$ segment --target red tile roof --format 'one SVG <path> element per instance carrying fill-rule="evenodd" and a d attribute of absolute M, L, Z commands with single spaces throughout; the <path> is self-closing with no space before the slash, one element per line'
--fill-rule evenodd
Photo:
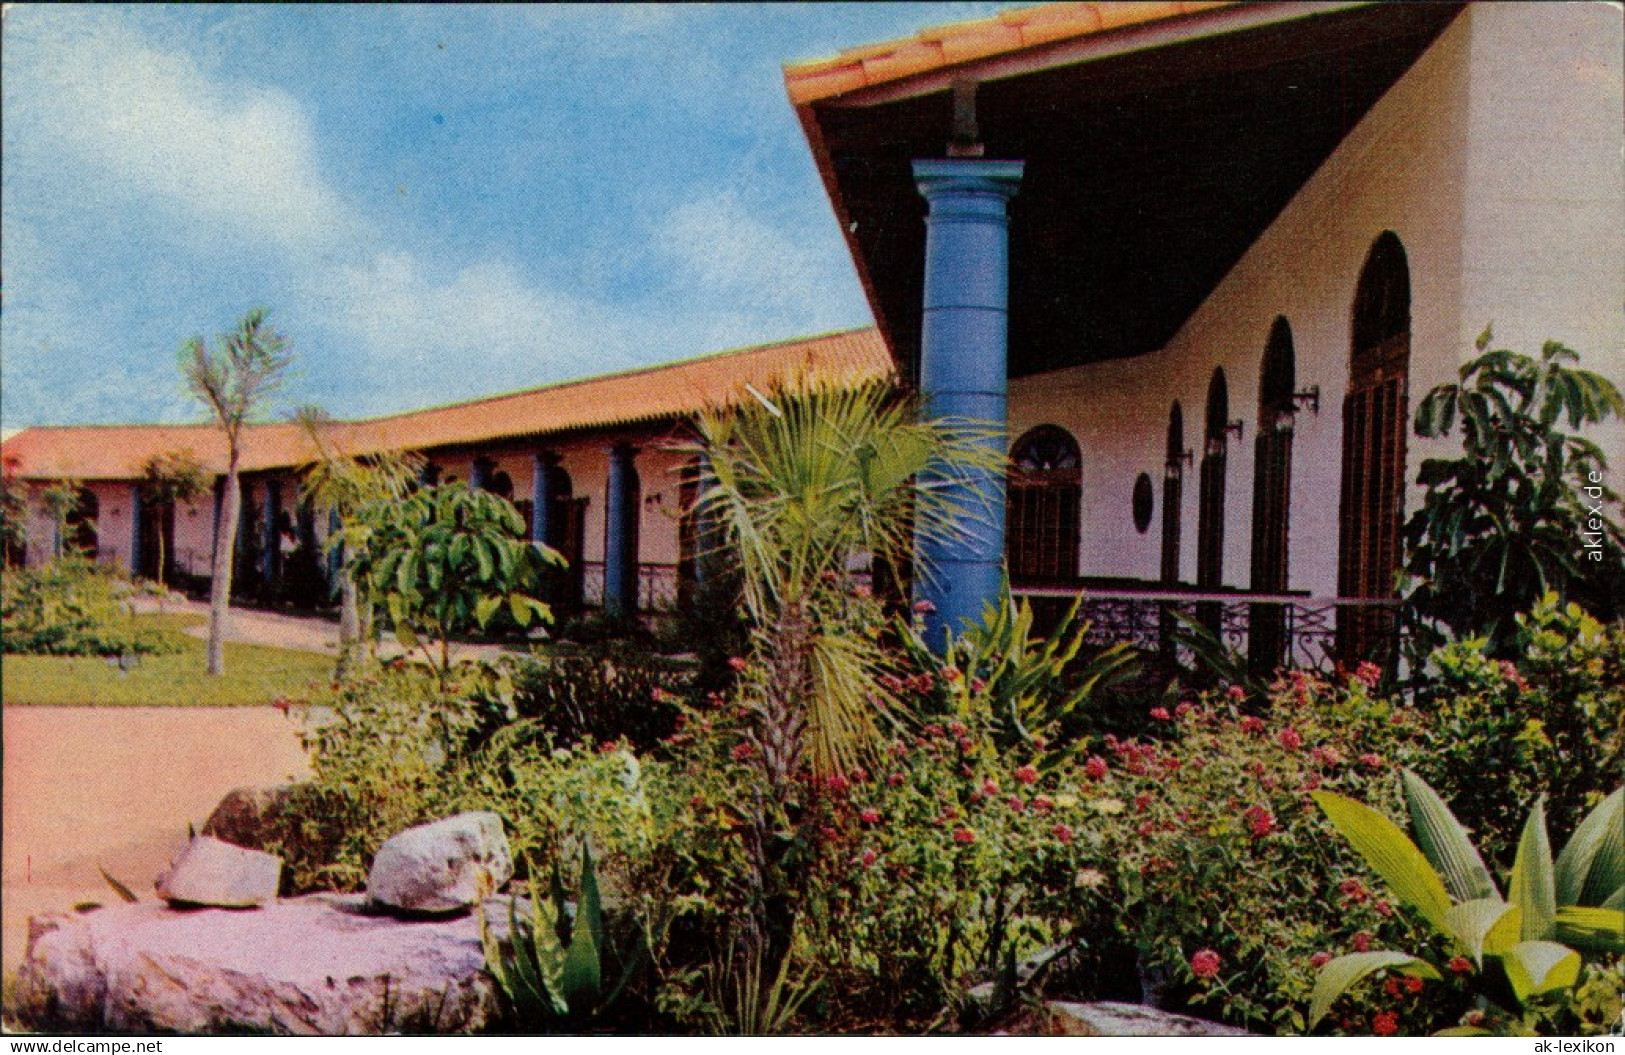
<path fill-rule="evenodd" d="M 332 439 L 352 453 L 386 449 L 427 449 L 675 420 L 709 405 L 726 404 L 744 397 L 746 383 L 760 389 L 799 376 L 840 383 L 892 379 L 894 365 L 876 330 L 867 328 L 755 347 L 664 365 L 370 420 L 335 423 Z M 138 475 L 141 463 L 155 453 L 190 449 L 201 463 L 217 473 L 225 470 L 226 448 L 218 429 L 209 425 L 40 426 L 24 429 L 0 444 L 0 460 L 7 475 L 27 479 L 129 480 Z M 289 423 L 249 426 L 241 466 L 246 471 L 295 466 L 313 461 L 315 451 L 301 428 Z"/>
<path fill-rule="evenodd" d="M 1230 0 L 1203 2 L 1132 2 L 1062 3 L 1005 12 L 990 18 L 922 30 L 912 37 L 847 49 L 832 58 L 787 65 L 783 71 L 790 101 L 797 107 L 864 88 L 1043 45 L 1229 5 Z"/>

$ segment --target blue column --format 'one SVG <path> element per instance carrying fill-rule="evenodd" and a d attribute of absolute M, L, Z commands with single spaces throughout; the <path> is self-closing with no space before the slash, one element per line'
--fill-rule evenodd
<path fill-rule="evenodd" d="M 480 491 L 488 489 L 493 463 L 484 457 L 474 458 L 472 463 L 469 478 L 469 487 L 471 491 Z"/>
<path fill-rule="evenodd" d="M 954 159 L 914 161 L 916 185 L 928 204 L 920 379 L 926 417 L 958 419 L 994 429 L 984 442 L 1002 456 L 1005 450 L 1008 305 L 1008 205 L 1024 173 L 1022 162 Z M 914 597 L 931 603 L 924 625 L 929 645 L 941 649 L 947 629 L 978 621 L 985 604 L 997 602 L 1003 584 L 1005 481 L 1003 472 L 985 471 L 923 476 L 920 485 L 940 487 L 965 510 L 963 532 L 952 538 L 916 537 Z"/>
<path fill-rule="evenodd" d="M 638 577 L 637 556 L 637 519 L 639 512 L 639 481 L 634 461 L 638 449 L 627 445 L 618 445 L 612 449 L 609 463 L 606 504 L 605 563 L 603 603 L 605 614 L 611 616 L 629 616 L 636 613 Z"/>
<path fill-rule="evenodd" d="M 559 460 L 559 455 L 538 451 L 532 455 L 532 517 L 530 540 L 537 545 L 548 545 L 549 529 L 554 514 L 551 507 L 552 485 L 552 470 Z"/>
<path fill-rule="evenodd" d="M 132 578 L 143 573 L 141 565 L 141 556 L 143 540 L 141 528 L 142 486 L 138 483 L 131 483 L 130 490 L 131 514 L 132 518 L 130 558 L 128 562 L 128 569 Z"/>

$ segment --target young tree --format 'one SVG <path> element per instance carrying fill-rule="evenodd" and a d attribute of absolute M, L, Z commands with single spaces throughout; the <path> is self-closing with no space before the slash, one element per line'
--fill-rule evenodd
<path fill-rule="evenodd" d="M 1539 358 L 1490 347 L 1489 329 L 1477 341 L 1478 356 L 1460 368 L 1460 382 L 1436 386 L 1419 404 L 1415 417 L 1415 433 L 1428 438 L 1447 436 L 1460 422 L 1462 457 L 1424 460 L 1417 481 L 1427 489 L 1422 505 L 1405 526 L 1406 570 L 1412 582 L 1405 602 L 1418 653 L 1425 655 L 1446 636 L 1487 635 L 1493 654 L 1508 655 L 1516 628 L 1511 615 L 1529 610 L 1550 590 L 1608 620 L 1620 614 L 1625 583 L 1625 539 L 1615 515 L 1619 496 L 1604 485 L 1607 463 L 1600 446 L 1563 428 L 1579 429 L 1625 413 L 1620 391 L 1604 377 L 1575 367 L 1580 356 L 1556 341 L 1546 341 Z"/>
<path fill-rule="evenodd" d="M 235 331 L 220 336 L 212 352 L 201 337 L 193 337 L 183 345 L 179 367 L 190 391 L 209 407 L 226 440 L 228 457 L 224 493 L 225 505 L 214 547 L 207 666 L 209 675 L 220 675 L 224 671 L 223 646 L 229 607 L 234 545 L 241 509 L 241 497 L 238 477 L 244 427 L 281 388 L 292 361 L 285 338 L 267 325 L 265 308 L 251 309 Z"/>
<path fill-rule="evenodd" d="M 142 490 L 161 514 L 183 503 L 190 503 L 208 491 L 210 476 L 190 449 L 167 451 L 152 455 L 141 464 Z M 160 587 L 164 586 L 167 562 L 166 543 L 161 516 L 156 535 L 158 554 L 156 577 Z M 132 554 L 132 566 L 138 558 L 139 554 Z M 141 511 L 135 510 L 132 515 L 139 517 Z"/>
<path fill-rule="evenodd" d="M 356 519 L 361 510 L 374 503 L 405 500 L 419 475 L 424 459 L 413 451 L 382 451 L 361 458 L 343 449 L 332 433 L 330 417 L 318 407 L 308 406 L 296 410 L 295 419 L 309 436 L 316 451 L 316 459 L 305 471 L 301 491 L 313 507 L 336 514 L 343 528 L 327 544 L 339 550 L 338 582 L 340 601 L 339 646 L 336 676 L 343 678 L 363 637 L 359 591 L 354 568 L 366 530 Z"/>
<path fill-rule="evenodd" d="M 77 537 L 70 536 L 70 522 L 75 514 L 81 510 L 84 501 L 82 484 L 76 479 L 62 479 L 54 482 L 41 491 L 42 505 L 52 520 L 54 528 L 54 548 L 53 557 L 60 557 L 78 552 Z"/>
<path fill-rule="evenodd" d="M 553 549 L 535 547 L 525 537 L 523 518 L 511 504 L 498 495 L 454 484 L 420 488 L 404 499 L 376 501 L 359 510 L 357 530 L 346 534 L 358 542 L 352 568 L 374 604 L 380 604 L 402 646 L 420 652 L 437 676 L 442 696 L 450 690 L 450 639 L 457 633 L 485 627 L 500 608 L 505 608 L 519 627 L 552 618 L 549 607 L 534 596 L 546 566 L 564 561 Z"/>
<path fill-rule="evenodd" d="M 29 491 L 26 482 L 9 476 L 2 476 L 0 480 L 0 544 L 3 548 L 3 559 L 6 566 L 21 562 L 25 553 L 29 537 L 28 525 Z"/>

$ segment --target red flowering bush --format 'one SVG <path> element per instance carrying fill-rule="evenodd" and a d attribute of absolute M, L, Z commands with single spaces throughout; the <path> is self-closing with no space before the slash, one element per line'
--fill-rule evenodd
<path fill-rule="evenodd" d="M 927 724 L 888 745 L 875 772 L 820 801 L 832 844 L 812 882 L 805 927 L 819 964 L 833 976 L 829 989 L 853 1016 L 887 1015 L 924 1024 L 944 1008 L 959 1005 L 968 987 L 992 977 L 1009 954 L 1021 961 L 1048 947 L 1067 945 L 1080 925 L 1104 912 L 1108 874 L 1099 850 L 1099 815 L 1075 791 L 1086 781 L 1079 767 L 1069 763 L 1042 770 L 1019 751 L 999 751 L 984 719 L 969 716 Z"/>
<path fill-rule="evenodd" d="M 1391 769 L 1361 764 L 1361 754 L 1403 757 L 1414 734 L 1410 719 L 1393 724 L 1394 706 L 1299 673 L 1275 684 L 1262 714 L 1238 716 L 1224 691 L 1177 710 L 1155 727 L 1159 740 L 1105 738 L 1100 746 L 1107 771 L 1096 778 L 1086 762 L 1081 790 L 1100 818 L 1105 857 L 1115 861 L 1115 938 L 1137 962 L 1148 999 L 1267 1033 L 1298 1032 L 1305 1028 L 1302 1013 L 1319 964 L 1376 935 L 1393 942 L 1414 938 L 1405 919 L 1383 914 L 1368 893 L 1365 866 L 1347 851 L 1307 795 L 1316 788 L 1347 788 L 1395 807 L 1399 800 Z M 1350 1032 L 1369 1033 L 1369 1021 L 1349 1022 Z M 1370 1013 L 1386 1009 L 1370 1004 L 1352 1010 Z M 1113 934 L 1095 934 L 1096 944 L 1113 941 Z"/>

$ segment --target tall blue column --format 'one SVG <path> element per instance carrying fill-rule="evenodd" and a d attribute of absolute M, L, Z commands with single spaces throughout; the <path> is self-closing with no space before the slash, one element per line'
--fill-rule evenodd
<path fill-rule="evenodd" d="M 550 452 L 539 451 L 532 454 L 532 517 L 530 540 L 536 545 L 548 545 L 549 529 L 554 513 L 551 507 L 552 491 L 552 470 L 559 460 L 559 456 Z"/>
<path fill-rule="evenodd" d="M 1008 202 L 1015 194 L 1024 170 L 1022 162 L 953 159 L 914 161 L 913 170 L 918 189 L 928 203 L 920 382 L 927 418 L 952 418 L 992 431 L 982 441 L 999 455 L 1004 454 L 1007 392 L 1008 269 Z M 1006 484 L 1002 471 L 982 470 L 921 477 L 921 486 L 942 488 L 964 511 L 962 529 L 949 537 L 916 536 L 914 596 L 931 604 L 925 620 L 926 641 L 936 650 L 944 646 L 945 632 L 979 620 L 984 605 L 997 602 L 1003 583 Z"/>
<path fill-rule="evenodd" d="M 611 616 L 628 616 L 636 613 L 638 577 L 637 556 L 637 520 L 639 513 L 639 482 L 634 460 L 638 449 L 627 445 L 618 445 L 612 449 L 609 464 L 606 503 L 604 594 L 603 602 L 605 614 Z"/>
<path fill-rule="evenodd" d="M 138 483 L 131 483 L 130 488 L 131 518 L 131 547 L 128 569 L 132 578 L 149 571 L 141 567 L 141 558 L 143 541 L 141 509 L 142 505 L 142 486 Z"/>
<path fill-rule="evenodd" d="M 481 457 L 473 460 L 469 478 L 469 488 L 473 491 L 480 491 L 488 488 L 493 464 L 489 459 Z"/>

